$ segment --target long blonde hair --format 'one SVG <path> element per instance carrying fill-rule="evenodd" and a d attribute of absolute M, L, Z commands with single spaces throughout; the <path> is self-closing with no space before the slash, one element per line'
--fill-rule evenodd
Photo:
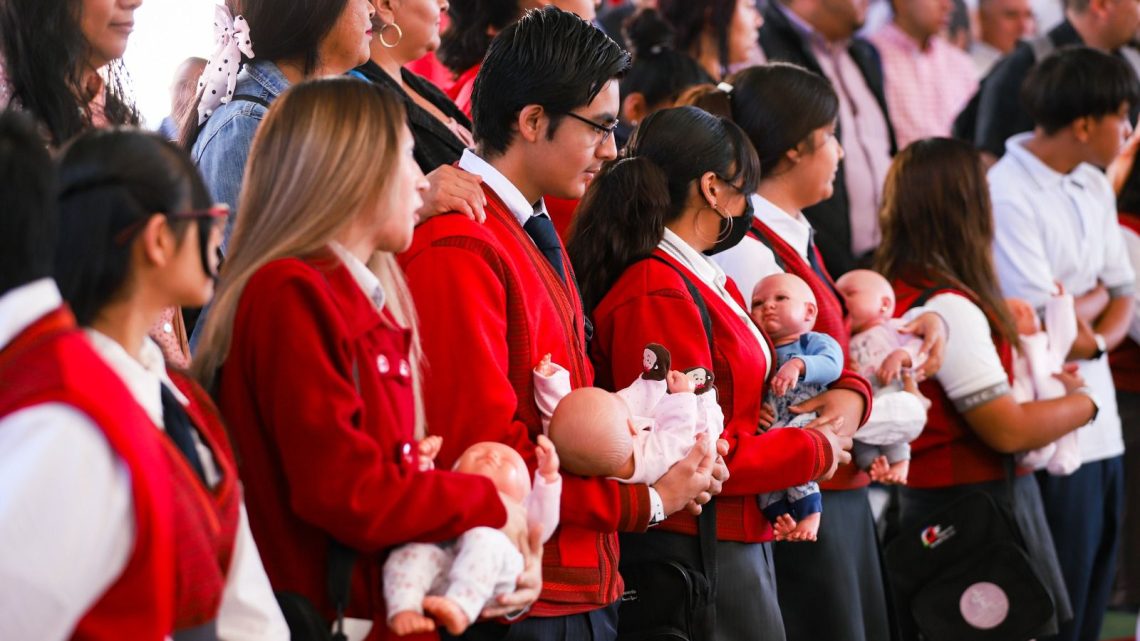
<path fill-rule="evenodd" d="M 304 256 L 321 251 L 365 209 L 377 202 L 392 186 L 392 176 L 397 174 L 400 135 L 405 129 L 405 109 L 395 96 L 367 82 L 350 78 L 331 78 L 300 83 L 286 91 L 274 102 L 255 136 L 244 176 L 238 216 L 221 277 L 193 364 L 194 374 L 209 390 L 229 351 L 236 312 L 245 287 L 252 276 L 266 264 L 282 258 Z M 412 330 L 413 385 L 417 437 L 425 433 L 420 368 L 422 356 L 414 305 L 403 274 L 391 252 L 377 252 L 368 263 L 387 293 L 385 305 L 399 324 Z"/>

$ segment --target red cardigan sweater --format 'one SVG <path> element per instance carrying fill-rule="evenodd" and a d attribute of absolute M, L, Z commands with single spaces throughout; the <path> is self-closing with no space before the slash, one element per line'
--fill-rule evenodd
<path fill-rule="evenodd" d="M 814 330 L 828 334 L 840 344 L 844 354 L 849 354 L 850 320 L 846 315 L 846 310 L 836 292 L 834 284 L 827 270 L 817 246 L 812 248 L 828 282 L 823 282 L 797 252 L 776 233 L 757 219 L 753 219 L 751 233 L 769 246 L 783 265 L 785 271 L 800 277 L 808 284 L 817 300 L 818 314 Z M 870 484 L 870 476 L 853 462 L 839 468 L 832 479 L 820 484 L 822 490 L 843 490 L 864 487 Z M 859 377 L 853 371 L 846 374 L 852 380 Z M 870 399 L 868 399 L 867 416 L 870 412 Z M 868 382 L 862 381 L 863 385 L 870 389 Z"/>
<path fill-rule="evenodd" d="M 279 259 L 262 267 L 247 284 L 237 309 L 230 352 L 220 372 L 219 404 L 231 430 L 240 462 L 251 528 L 274 590 L 294 591 L 308 598 L 331 620 L 333 612 L 326 590 L 326 560 L 330 537 L 361 552 L 355 565 L 348 616 L 374 620 L 370 640 L 388 636 L 381 586 L 382 550 L 410 541 L 446 541 L 475 526 L 501 527 L 507 516 L 490 479 L 441 471 L 419 473 L 401 449 L 414 438 L 413 401 L 408 367 L 409 333 L 377 311 L 341 262 L 329 252 L 316 257 Z"/>
<path fill-rule="evenodd" d="M 175 578 L 174 505 L 172 498 L 171 471 L 163 451 L 165 440 L 117 376 L 90 347 L 67 308 L 61 308 L 36 321 L 0 352 L 0 418 L 25 408 L 45 403 L 62 403 L 80 410 L 98 426 L 114 452 L 130 472 L 132 509 L 134 518 L 134 541 L 125 568 L 76 625 L 72 638 L 78 641 L 109 641 L 127 639 L 160 641 L 174 630 Z"/>
<path fill-rule="evenodd" d="M 533 470 L 536 463 L 533 440 L 542 430 L 534 393 L 532 371 L 545 354 L 569 370 L 573 388 L 592 384 L 593 372 L 586 355 L 581 304 L 568 258 L 562 253 L 571 285 L 562 281 L 500 198 L 484 185 L 488 201 L 486 223 L 478 224 L 461 215 L 436 216 L 417 228 L 412 247 L 400 257 L 420 315 L 423 347 L 428 361 L 425 385 L 429 431 L 444 438 L 439 464 L 449 466 L 466 447 L 477 441 L 496 441 L 510 445 L 521 453 Z M 561 525 L 546 546 L 543 559 L 544 591 L 531 614 L 553 616 L 590 611 L 620 598 L 623 584 L 617 571 L 617 531 L 644 531 L 649 519 L 648 489 L 643 485 L 624 485 L 601 478 L 585 478 L 564 474 Z"/>
<path fill-rule="evenodd" d="M 731 474 L 717 502 L 718 539 L 755 542 L 772 539 L 771 527 L 760 511 L 754 495 L 813 481 L 830 468 L 833 456 L 824 436 L 814 430 L 774 430 L 757 435 L 767 364 L 763 351 L 753 335 L 721 297 L 670 256 L 658 249 L 653 254 L 683 271 L 700 292 L 711 317 L 716 354 L 710 356 L 699 310 L 680 275 L 670 266 L 653 259 L 638 261 L 624 272 L 594 311 L 596 333 L 591 345 L 591 356 L 597 369 L 597 385 L 612 390 L 626 387 L 639 375 L 643 346 L 654 341 L 670 350 L 674 369 L 711 365 L 725 421 L 724 437 L 731 445 L 726 461 Z M 696 519 L 683 512 L 671 516 L 661 529 L 696 534 Z M 743 300 L 731 280 L 729 290 L 742 306 Z"/>
<path fill-rule="evenodd" d="M 1124 341 L 1115 349 L 1109 355 L 1114 384 L 1117 390 L 1132 393 L 1140 393 L 1140 346 L 1127 335 Z M 1118 215 L 1120 224 L 1134 232 L 1140 235 L 1140 215 L 1121 212 Z"/>

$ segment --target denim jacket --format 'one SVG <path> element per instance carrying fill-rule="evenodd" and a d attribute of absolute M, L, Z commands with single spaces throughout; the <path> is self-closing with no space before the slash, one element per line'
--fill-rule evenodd
<path fill-rule="evenodd" d="M 250 100 L 236 100 L 219 106 L 204 124 L 191 151 L 192 159 L 198 167 L 214 202 L 230 204 L 231 212 L 226 224 L 223 243 L 223 252 L 232 234 L 245 166 L 256 130 L 267 111 L 266 107 Z M 289 87 L 289 82 L 272 61 L 255 59 L 244 65 L 238 76 L 234 95 L 254 96 L 270 103 Z"/>

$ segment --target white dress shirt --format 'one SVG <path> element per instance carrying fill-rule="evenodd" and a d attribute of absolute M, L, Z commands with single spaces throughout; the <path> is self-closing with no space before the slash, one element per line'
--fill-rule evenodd
<path fill-rule="evenodd" d="M 714 256 L 713 260 L 737 284 L 746 300 L 750 301 L 755 286 L 766 276 L 784 272 L 772 250 L 761 241 L 748 234 L 739 244 Z M 751 199 L 754 209 L 755 218 L 769 228 L 795 251 L 804 261 L 808 261 L 808 247 L 814 232 L 810 223 L 802 213 L 788 213 L 758 194 L 752 194 Z"/>
<path fill-rule="evenodd" d="M 530 203 L 513 183 L 488 162 L 477 155 L 474 151 L 467 149 L 463 153 L 459 161 L 459 168 L 481 177 L 484 183 L 500 198 L 515 217 L 521 226 L 525 226 L 531 217 L 537 216 L 549 217 L 544 200 L 540 198 L 536 203 Z"/>
<path fill-rule="evenodd" d="M 77 623 L 124 570 L 134 542 L 134 523 L 129 470 L 111 449 L 98 427 L 85 415 L 66 405 L 54 403 L 33 406 L 0 420 L 0 548 L 6 551 L 0 555 L 0 638 L 68 639 Z M 218 618 L 219 639 L 241 641 L 289 639 L 289 632 L 272 593 L 252 537 L 243 504 L 233 554 Z M 115 372 L 158 428 L 162 426 L 160 384 L 170 385 L 160 348 L 148 338 L 138 360 L 131 357 L 117 343 L 97 332 L 86 330 L 95 350 Z M 0 299 L 0 349 L 35 320 L 62 304 L 54 281 L 43 280 L 18 289 Z M 198 442 L 208 482 L 216 483 L 220 476 L 210 450 Z M 170 387 L 177 399 L 186 400 L 177 389 Z"/>
<path fill-rule="evenodd" d="M 1113 297 L 1133 295 L 1135 280 L 1116 215 L 1115 199 L 1111 186 L 1101 170 L 1083 163 L 1066 175 L 1051 169 L 1023 146 L 1033 133 L 1011 137 L 1006 145 L 1007 153 L 988 173 L 995 220 L 994 259 L 1005 296 L 1023 298 L 1036 308 L 1043 308 L 1055 289 L 1054 282 L 1060 282 L 1066 292 L 1079 297 L 1102 282 Z M 1079 362 L 1079 371 L 1092 391 L 1100 411 L 1093 423 L 1078 430 L 1082 462 L 1091 462 L 1120 455 L 1123 451 L 1123 439 L 1107 357 Z"/>

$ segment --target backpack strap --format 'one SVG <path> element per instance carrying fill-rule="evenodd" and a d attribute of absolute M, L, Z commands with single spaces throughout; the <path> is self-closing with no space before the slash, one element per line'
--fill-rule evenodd
<path fill-rule="evenodd" d="M 766 246 L 771 252 L 775 262 L 781 271 L 787 272 L 785 261 L 781 257 L 777 251 L 772 241 L 766 236 L 758 232 L 755 228 L 750 226 L 746 234 L 751 236 Z"/>

